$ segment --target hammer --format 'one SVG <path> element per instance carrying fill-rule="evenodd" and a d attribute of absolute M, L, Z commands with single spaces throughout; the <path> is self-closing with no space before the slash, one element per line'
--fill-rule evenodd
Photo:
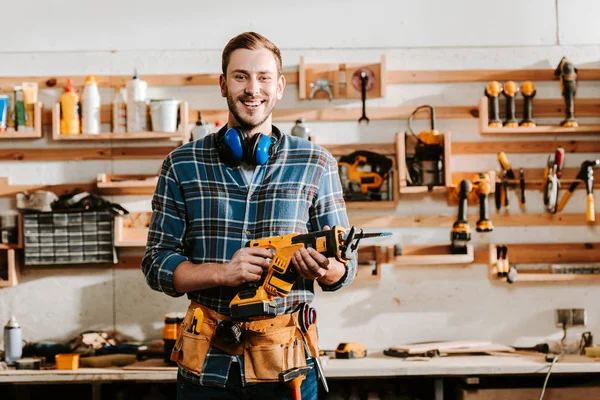
<path fill-rule="evenodd" d="M 593 192 L 593 168 L 600 167 L 600 160 L 596 160 L 592 161 L 588 160 L 582 163 L 581 168 L 576 177 L 576 179 L 570 186 L 567 192 L 563 196 L 557 208 L 558 211 L 562 211 L 574 191 L 582 180 L 585 183 L 587 196 L 586 219 L 587 222 L 595 222 L 595 208 Z"/>
<path fill-rule="evenodd" d="M 285 384 L 289 384 L 293 392 L 293 400 L 302 400 L 301 391 L 301 386 L 302 382 L 305 378 L 305 375 L 313 368 L 309 366 L 304 366 L 302 367 L 297 367 L 289 369 L 279 374 L 279 379 L 280 383 Z"/>

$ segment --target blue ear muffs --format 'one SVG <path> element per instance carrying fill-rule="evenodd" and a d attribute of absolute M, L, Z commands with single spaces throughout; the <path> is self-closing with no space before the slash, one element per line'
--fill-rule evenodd
<path fill-rule="evenodd" d="M 223 137 L 223 144 L 228 148 L 230 160 L 238 163 L 244 159 L 245 148 L 247 148 L 247 138 L 244 133 L 239 131 L 235 128 L 231 128 L 226 131 Z"/>
<path fill-rule="evenodd" d="M 256 165 L 264 165 L 267 161 L 271 154 L 271 150 L 272 142 L 271 138 L 265 134 L 259 133 L 253 137 L 254 145 L 253 153 Z"/>
<path fill-rule="evenodd" d="M 278 139 L 278 135 L 274 134 L 270 136 L 260 133 L 256 134 L 250 140 L 242 129 L 237 127 L 227 129 L 224 133 L 221 130 L 217 135 L 217 150 L 222 161 L 232 167 L 237 167 L 242 162 L 252 165 L 265 165 L 274 150 L 274 145 Z M 277 128 L 273 127 L 274 133 Z"/>

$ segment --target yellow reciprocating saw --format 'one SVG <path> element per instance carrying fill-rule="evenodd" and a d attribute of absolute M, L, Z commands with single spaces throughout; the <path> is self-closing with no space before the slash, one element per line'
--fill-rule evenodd
<path fill-rule="evenodd" d="M 303 247 L 311 247 L 327 257 L 334 257 L 342 263 L 347 263 L 353 256 L 361 239 L 391 235 L 391 232 L 375 233 L 357 233 L 353 226 L 348 232 L 342 227 L 334 226 L 333 229 L 304 234 L 292 234 L 249 241 L 248 247 L 261 247 L 269 249 L 275 253 L 265 278 L 259 283 L 246 283 L 240 293 L 234 297 L 230 304 L 231 318 L 237 321 L 245 321 L 271 318 L 277 316 L 275 297 L 287 297 L 298 277 L 297 271 L 291 264 L 291 260 L 294 254 Z"/>

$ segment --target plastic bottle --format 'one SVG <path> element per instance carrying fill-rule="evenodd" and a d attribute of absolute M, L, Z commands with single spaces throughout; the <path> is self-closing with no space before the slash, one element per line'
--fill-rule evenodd
<path fill-rule="evenodd" d="M 16 361 L 22 357 L 22 333 L 21 328 L 14 316 L 13 315 L 4 328 L 4 337 L 5 357 L 5 361 L 7 365 L 14 365 Z"/>
<path fill-rule="evenodd" d="M 101 101 L 95 75 L 91 75 L 86 78 L 86 80 L 82 95 L 82 132 L 88 134 L 100 134 L 100 113 Z"/>
<path fill-rule="evenodd" d="M 127 132 L 143 132 L 148 130 L 147 117 L 147 82 L 140 80 L 136 69 L 133 79 L 127 82 Z"/>
<path fill-rule="evenodd" d="M 210 134 L 210 129 L 208 125 L 202 120 L 201 112 L 199 110 L 198 113 L 198 119 L 195 124 L 194 128 L 192 128 L 190 137 L 190 141 L 195 141 L 203 138 Z"/>
<path fill-rule="evenodd" d="M 310 130 L 304 123 L 305 121 L 303 117 L 299 118 L 301 119 L 296 120 L 295 126 L 293 127 L 291 131 L 291 135 L 294 136 L 306 139 L 307 140 L 311 140 L 310 135 Z"/>
<path fill-rule="evenodd" d="M 124 95 L 124 88 L 116 87 L 114 95 L 112 105 L 112 133 L 126 133 L 127 129 L 127 106 Z"/>
<path fill-rule="evenodd" d="M 80 101 L 79 97 L 75 91 L 72 80 L 68 79 L 66 84 L 64 93 L 61 95 L 59 100 L 61 113 L 60 114 L 60 130 L 61 134 L 80 134 Z"/>

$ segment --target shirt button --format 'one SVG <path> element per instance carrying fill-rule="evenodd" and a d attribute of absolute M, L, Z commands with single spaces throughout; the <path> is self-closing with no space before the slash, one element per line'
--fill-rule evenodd
<path fill-rule="evenodd" d="M 250 230 L 247 230 L 245 231 L 246 235 L 249 235 L 247 236 L 251 235 L 251 231 Z"/>

